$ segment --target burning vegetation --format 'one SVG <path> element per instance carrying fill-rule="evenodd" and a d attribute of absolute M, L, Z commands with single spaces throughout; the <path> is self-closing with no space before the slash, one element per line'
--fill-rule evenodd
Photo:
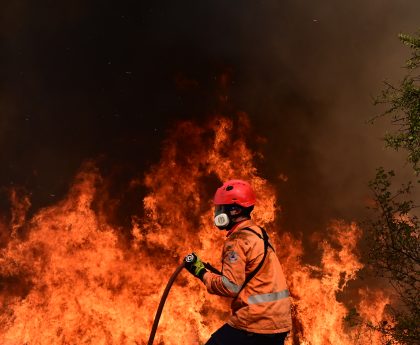
<path fill-rule="evenodd" d="M 30 203 L 28 198 L 14 191 L 11 198 L 12 216 L 1 224 L 0 279 L 0 343 L 5 345 L 70 344 L 146 344 L 157 305 L 168 278 L 186 253 L 194 250 L 205 260 L 218 267 L 224 234 L 215 229 L 212 223 L 212 197 L 209 186 L 214 187 L 224 180 L 238 178 L 250 181 L 256 193 L 258 201 L 253 215 L 258 224 L 267 228 L 281 260 L 289 284 L 293 302 L 294 330 L 286 344 L 324 345 L 385 344 L 388 340 L 372 326 L 387 319 L 385 311 L 389 298 L 384 291 L 363 288 L 358 291 L 358 300 L 353 309 L 338 299 L 337 295 L 345 290 L 363 266 L 356 250 L 363 231 L 356 225 L 332 220 L 321 243 L 322 257 L 318 266 L 305 264 L 302 260 L 304 249 L 298 236 L 273 226 L 278 210 L 274 186 L 259 175 L 254 162 L 255 155 L 245 141 L 248 125 L 247 117 L 241 114 L 236 124 L 224 117 L 217 117 L 203 127 L 190 122 L 179 123 L 165 142 L 160 162 L 146 174 L 142 183 L 148 189 L 143 201 L 141 216 L 133 216 L 130 230 L 110 224 L 107 213 L 114 205 L 106 206 L 105 182 L 93 163 L 86 163 L 76 177 L 66 197 L 54 205 L 43 209 L 31 217 L 26 216 Z M 181 274 L 171 292 L 162 317 L 155 343 L 168 345 L 187 344 L 204 344 L 214 330 L 223 324 L 229 310 L 228 300 L 207 294 L 205 287 L 187 274 Z"/>

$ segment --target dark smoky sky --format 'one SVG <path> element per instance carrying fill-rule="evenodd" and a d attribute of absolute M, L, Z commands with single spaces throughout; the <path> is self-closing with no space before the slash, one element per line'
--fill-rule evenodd
<path fill-rule="evenodd" d="M 0 4 L 0 163 L 1 208 L 7 208 L 6 191 L 11 186 L 23 186 L 32 194 L 33 210 L 54 202 L 63 195 L 76 171 L 87 158 L 99 159 L 105 174 L 117 167 L 116 180 L 127 180 L 134 176 L 141 176 L 148 167 L 159 159 L 161 144 L 171 126 L 183 118 L 202 121 L 218 111 L 230 117 L 238 109 L 248 113 L 256 135 L 265 137 L 267 141 L 261 146 L 265 159 L 259 162 L 261 173 L 277 186 L 283 211 L 282 220 L 284 226 L 294 231 L 310 231 L 322 229 L 330 218 L 358 219 L 363 215 L 368 194 L 367 183 L 378 165 L 401 166 L 403 160 L 385 148 L 379 139 L 388 125 L 382 121 L 371 127 L 366 121 L 381 111 L 372 105 L 372 96 L 379 93 L 383 79 L 397 80 L 404 75 L 403 65 L 408 53 L 396 38 L 399 32 L 413 33 L 420 28 L 420 0 L 374 0 L 202 1 L 47 1 L 3 0 Z M 219 94 L 227 94 L 230 107 L 220 107 Z M 229 74 L 228 85 L 222 88 L 219 75 Z M 287 183 L 278 177 L 282 174 L 288 177 Z"/>

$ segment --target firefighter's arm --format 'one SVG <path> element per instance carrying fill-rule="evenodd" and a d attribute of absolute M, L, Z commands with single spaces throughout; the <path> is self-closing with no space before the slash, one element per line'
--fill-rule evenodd
<path fill-rule="evenodd" d="M 207 288 L 208 292 L 214 294 L 226 297 L 232 297 L 236 296 L 245 280 L 245 272 L 246 258 L 244 244 L 239 240 L 226 242 L 223 252 L 223 262 L 222 275 L 214 274 L 216 273 L 206 272 L 203 277 L 203 281 Z"/>

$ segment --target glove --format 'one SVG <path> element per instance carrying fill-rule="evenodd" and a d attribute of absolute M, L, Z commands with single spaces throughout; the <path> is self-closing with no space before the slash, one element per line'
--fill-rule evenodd
<path fill-rule="evenodd" d="M 203 277 L 207 270 L 204 265 L 204 264 L 200 259 L 195 253 L 190 253 L 184 258 L 185 268 L 193 275 L 203 281 Z"/>

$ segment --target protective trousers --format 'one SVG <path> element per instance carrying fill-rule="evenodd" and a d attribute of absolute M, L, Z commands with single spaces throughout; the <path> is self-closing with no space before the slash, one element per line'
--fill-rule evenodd
<path fill-rule="evenodd" d="M 284 345 L 284 341 L 288 333 L 288 332 L 272 334 L 261 334 L 249 332 L 234 328 L 227 324 L 225 324 L 219 329 L 214 333 L 205 345 L 272 345 Z"/>

